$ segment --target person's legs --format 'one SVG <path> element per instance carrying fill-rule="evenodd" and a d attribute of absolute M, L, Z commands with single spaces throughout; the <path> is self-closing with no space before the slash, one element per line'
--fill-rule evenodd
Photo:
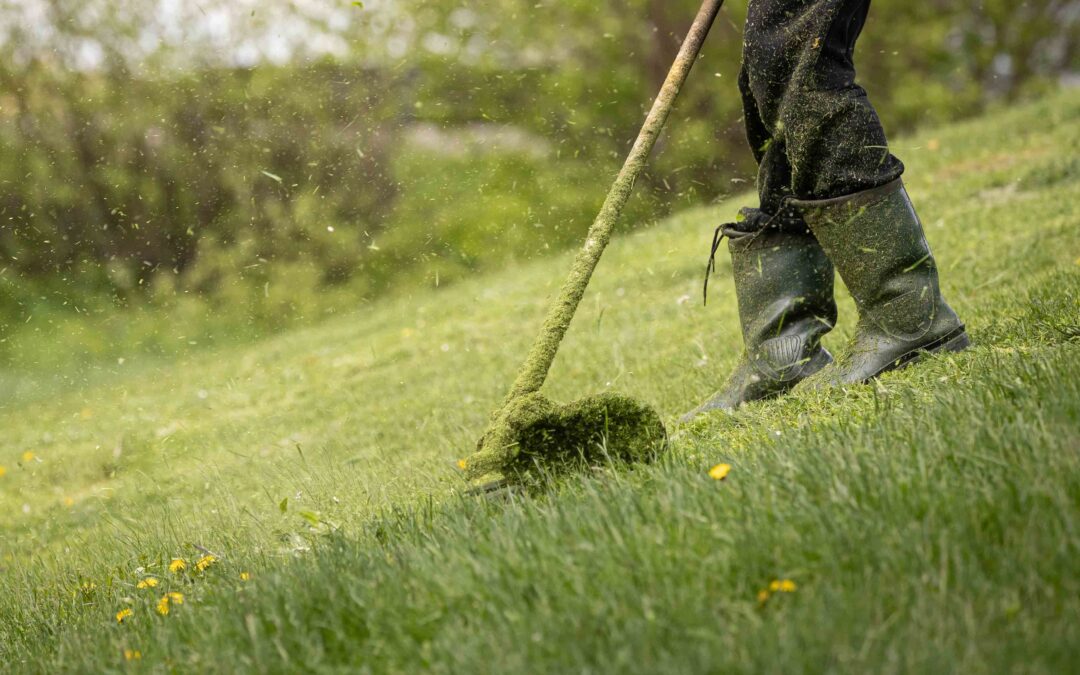
<path fill-rule="evenodd" d="M 745 220 L 720 228 L 728 237 L 746 353 L 722 390 L 683 420 L 706 410 L 735 407 L 745 402 L 783 393 L 820 370 L 819 380 L 837 384 L 865 381 L 926 351 L 963 349 L 969 343 L 962 324 L 940 295 L 936 266 L 914 211 L 899 179 L 905 166 L 889 152 L 882 124 L 862 88 L 855 84 L 854 49 L 868 14 L 870 0 L 750 0 L 739 81 L 748 141 L 758 164 L 759 210 L 744 210 Z M 860 320 L 854 344 L 842 363 L 825 368 L 832 359 L 819 342 L 836 320 L 833 298 L 833 264 L 840 271 L 859 308 Z"/>
<path fill-rule="evenodd" d="M 906 364 L 924 352 L 962 349 L 969 344 L 963 325 L 941 295 L 936 264 L 928 246 L 921 225 L 900 179 L 904 165 L 888 151 L 883 127 L 864 90 L 855 83 L 854 48 L 869 11 L 870 0 L 751 0 L 746 33 L 745 78 L 763 128 L 769 130 L 773 145 L 783 144 L 791 184 L 776 188 L 776 181 L 760 180 L 763 201 L 775 201 L 800 213 L 855 298 L 860 318 L 854 342 L 843 360 L 814 379 L 836 385 L 868 381 L 885 370 Z M 778 177 L 783 172 L 763 162 L 763 170 Z"/>
<path fill-rule="evenodd" d="M 722 388 L 701 406 L 683 417 L 683 422 L 709 410 L 734 408 L 743 403 L 782 394 L 831 362 L 833 357 L 820 346 L 820 338 L 831 329 L 837 316 L 833 295 L 834 269 L 800 215 L 783 207 L 784 199 L 791 197 L 792 174 L 784 139 L 766 119 L 751 85 L 750 66 L 755 62 L 747 39 L 739 80 L 748 142 L 759 166 L 758 179 L 760 209 L 742 209 L 739 222 L 722 225 L 716 232 L 728 238 L 745 353 Z M 783 5 L 782 0 L 758 0 L 756 4 Z M 713 256 L 719 242 L 714 239 Z"/>

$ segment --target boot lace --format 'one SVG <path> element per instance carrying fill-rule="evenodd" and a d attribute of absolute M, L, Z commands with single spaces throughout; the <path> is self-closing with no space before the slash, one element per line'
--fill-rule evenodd
<path fill-rule="evenodd" d="M 705 272 L 703 287 L 703 305 L 707 306 L 708 288 L 710 278 L 715 269 L 715 257 L 722 240 L 726 237 L 731 238 L 731 232 L 735 232 L 742 236 L 749 236 L 751 241 L 757 237 L 776 222 L 787 223 L 797 222 L 798 214 L 789 206 L 788 198 L 784 197 L 781 201 L 780 206 L 776 213 L 768 216 L 760 226 L 749 232 L 740 228 L 740 222 L 723 223 L 715 229 Z M 740 213 L 747 214 L 752 212 L 759 214 L 756 219 L 762 219 L 761 217 L 764 213 L 756 209 L 743 209 Z M 747 215 L 742 224 L 754 217 Z"/>
<path fill-rule="evenodd" d="M 718 226 L 714 232 L 711 248 L 705 272 L 703 288 L 703 305 L 707 306 L 708 288 L 709 282 L 711 275 L 715 269 L 715 255 L 724 237 L 727 236 L 726 228 L 733 227 L 736 223 L 726 223 Z"/>

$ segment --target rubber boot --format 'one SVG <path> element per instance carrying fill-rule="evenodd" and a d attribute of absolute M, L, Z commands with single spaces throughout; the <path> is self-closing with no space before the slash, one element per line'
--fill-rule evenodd
<path fill-rule="evenodd" d="M 718 227 L 718 237 L 714 237 L 713 256 L 722 236 L 728 237 L 740 320 L 745 348 L 744 354 L 723 388 L 699 407 L 681 418 L 683 423 L 706 411 L 734 408 L 746 402 L 768 398 L 788 391 L 799 382 L 832 362 L 832 357 L 820 344 L 820 339 L 835 323 L 837 310 L 833 299 L 834 267 L 801 218 L 789 211 L 770 218 L 757 209 L 743 209 L 744 221 Z"/>
<path fill-rule="evenodd" d="M 971 345 L 964 326 L 943 298 L 939 286 L 938 271 L 919 220 L 900 178 L 879 187 L 839 198 L 824 200 L 789 200 L 787 204 L 799 210 L 840 274 L 856 302 L 859 318 L 853 343 L 841 360 L 815 377 L 807 386 L 853 384 L 867 381 L 886 371 L 903 366 L 927 353 L 942 351 L 959 351 Z"/>

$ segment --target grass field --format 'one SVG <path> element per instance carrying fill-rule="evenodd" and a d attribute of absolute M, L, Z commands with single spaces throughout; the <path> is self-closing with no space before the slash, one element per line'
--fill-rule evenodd
<path fill-rule="evenodd" d="M 893 149 L 908 165 L 907 181 L 940 263 L 945 294 L 967 323 L 976 347 L 885 376 L 875 385 L 794 396 L 715 416 L 676 432 L 671 449 L 655 464 L 614 467 L 559 481 L 540 494 L 490 500 L 466 496 L 456 460 L 468 454 L 509 382 L 569 261 L 567 256 L 523 261 L 501 273 L 364 307 L 334 321 L 254 345 L 163 362 L 126 359 L 30 379 L 9 372 L 0 403 L 0 669 L 17 672 L 208 671 L 657 673 L 662 672 L 959 672 L 1062 673 L 1080 664 L 1080 96 L 1075 88 L 1018 108 L 897 141 Z M 651 401 L 671 419 L 717 387 L 742 348 L 725 254 L 705 309 L 700 306 L 701 275 L 712 229 L 744 203 L 737 200 L 687 212 L 612 244 L 555 366 L 547 392 L 562 400 L 611 388 Z M 854 324 L 853 305 L 844 294 L 841 323 L 826 343 L 839 351 Z M 733 466 L 723 482 L 707 475 L 718 462 Z"/>

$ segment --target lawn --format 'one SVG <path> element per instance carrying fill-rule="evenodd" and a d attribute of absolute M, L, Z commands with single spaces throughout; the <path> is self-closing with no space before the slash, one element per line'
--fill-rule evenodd
<path fill-rule="evenodd" d="M 652 465 L 610 467 L 553 482 L 541 492 L 489 499 L 470 496 L 455 462 L 471 452 L 491 410 L 503 394 L 569 264 L 568 254 L 520 261 L 499 273 L 354 308 L 335 320 L 259 343 L 163 361 L 138 355 L 26 379 L 0 397 L 0 665 L 14 672 L 201 671 L 343 672 L 986 672 L 1061 673 L 1080 662 L 1080 208 L 1080 91 L 1073 88 L 1025 105 L 898 140 L 893 149 L 908 165 L 906 180 L 939 261 L 945 295 L 967 323 L 976 346 L 848 390 L 801 393 L 675 429 L 670 450 Z M 617 239 L 601 264 L 545 390 L 560 401 L 611 388 L 654 403 L 670 422 L 718 386 L 742 348 L 726 254 L 701 307 L 702 272 L 713 228 L 751 198 L 695 209 Z M 840 352 L 854 325 L 853 304 L 842 292 L 840 325 L 825 342 Z M 724 481 L 708 476 L 720 462 L 732 466 Z"/>

